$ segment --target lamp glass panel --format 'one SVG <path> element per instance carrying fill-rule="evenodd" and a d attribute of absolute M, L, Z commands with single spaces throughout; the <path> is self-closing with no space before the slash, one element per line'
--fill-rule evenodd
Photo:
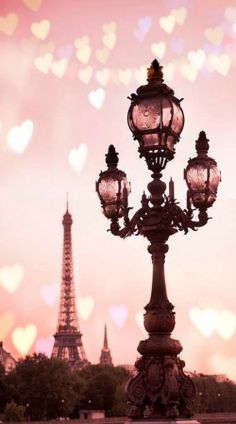
<path fill-rule="evenodd" d="M 104 202 L 115 202 L 117 199 L 118 192 L 119 188 L 118 181 L 110 177 L 105 177 L 104 179 L 103 177 L 99 183 L 99 185 L 98 190 L 100 195 Z"/>
<path fill-rule="evenodd" d="M 175 138 L 174 137 L 169 135 L 167 138 L 167 147 L 171 152 L 175 152 L 174 146 L 175 142 Z"/>
<path fill-rule="evenodd" d="M 220 180 L 220 172 L 216 165 L 212 165 L 210 171 L 209 186 L 210 190 L 215 191 L 217 190 Z"/>
<path fill-rule="evenodd" d="M 186 177 L 189 187 L 194 191 L 202 190 L 206 187 L 207 177 L 208 171 L 207 173 L 207 168 L 201 165 L 197 164 L 198 165 L 192 165 L 192 166 L 188 168 Z"/>
<path fill-rule="evenodd" d="M 162 126 L 167 127 L 170 125 L 171 119 L 171 103 L 169 99 L 167 98 L 163 98 L 161 99 L 162 105 Z"/>
<path fill-rule="evenodd" d="M 135 128 L 132 117 L 133 108 L 132 105 L 131 105 L 128 112 L 127 117 L 127 119 L 128 125 L 131 131 L 134 132 L 135 130 Z"/>
<path fill-rule="evenodd" d="M 183 128 L 184 120 L 184 118 L 183 113 L 181 109 L 177 104 L 173 103 L 173 113 L 172 126 L 171 124 L 172 129 L 176 134 L 180 134 Z"/>
<path fill-rule="evenodd" d="M 133 107 L 132 114 L 132 120 L 135 128 L 142 131 L 143 130 L 154 129 L 158 128 L 160 124 L 161 114 L 161 108 L 160 99 L 154 98 L 147 98 L 149 99 L 144 99 L 138 104 Z"/>
<path fill-rule="evenodd" d="M 159 135 L 157 133 L 154 133 L 150 134 L 146 134 L 142 135 L 142 138 L 144 146 L 148 147 L 151 146 L 159 145 L 160 141 L 159 140 Z"/>

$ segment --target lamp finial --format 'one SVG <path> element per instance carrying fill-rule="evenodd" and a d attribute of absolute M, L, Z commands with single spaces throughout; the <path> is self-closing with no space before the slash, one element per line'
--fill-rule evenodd
<path fill-rule="evenodd" d="M 110 145 L 108 149 L 108 153 L 106 155 L 106 162 L 108 166 L 109 167 L 114 166 L 116 167 L 119 161 L 118 156 L 118 154 L 115 149 L 114 145 Z"/>
<path fill-rule="evenodd" d="M 160 82 L 161 83 L 164 81 L 163 76 L 163 72 L 162 70 L 163 68 L 156 59 L 154 59 L 151 64 L 149 68 L 147 70 L 147 81 L 149 82 L 152 80 L 156 80 L 156 82 Z"/>

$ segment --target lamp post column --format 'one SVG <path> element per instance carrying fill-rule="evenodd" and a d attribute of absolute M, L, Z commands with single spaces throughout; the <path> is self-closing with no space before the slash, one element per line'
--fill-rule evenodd
<path fill-rule="evenodd" d="M 187 417 L 192 415 L 191 408 L 195 393 L 194 384 L 183 372 L 184 362 L 179 360 L 178 356 L 182 350 L 182 346 L 178 340 L 172 339 L 171 334 L 175 326 L 175 319 L 174 306 L 169 302 L 167 294 L 164 269 L 165 255 L 168 250 L 167 239 L 177 231 L 166 217 L 165 209 L 162 205 L 164 201 L 163 195 L 166 185 L 160 179 L 160 175 L 153 175 L 154 180 L 147 186 L 151 194 L 150 201 L 152 206 L 143 221 L 140 231 L 150 242 L 148 250 L 152 257 L 153 271 L 152 287 L 150 301 L 145 307 L 144 326 L 149 335 L 148 339 L 140 342 L 137 350 L 141 355 L 135 365 L 138 371 L 137 375 L 131 379 L 127 386 L 127 393 L 130 404 L 129 415 L 134 418 L 148 417 L 158 419 L 162 417 L 173 418 L 180 416 Z"/>

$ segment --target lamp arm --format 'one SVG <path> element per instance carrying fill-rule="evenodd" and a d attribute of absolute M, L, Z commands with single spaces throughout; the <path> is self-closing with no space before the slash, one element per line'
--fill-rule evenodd
<path fill-rule="evenodd" d="M 207 208 L 203 208 L 199 210 L 198 217 L 198 221 L 192 220 L 191 219 L 191 224 L 195 227 L 201 227 L 207 224 L 208 220 L 211 219 L 208 215 L 206 209 Z"/>
<path fill-rule="evenodd" d="M 143 206 L 135 213 L 131 219 L 129 219 L 128 214 L 130 209 L 133 209 L 131 208 L 125 208 L 124 213 L 124 226 L 122 229 L 119 223 L 118 219 L 112 219 L 109 231 L 114 235 L 123 238 L 125 238 L 134 234 L 134 235 L 138 235 L 139 233 L 140 228 L 142 225 L 142 220 L 148 211 L 148 206 L 146 205 L 144 206 Z"/>
<path fill-rule="evenodd" d="M 168 214 L 172 221 L 172 226 L 178 228 L 178 230 L 182 231 L 186 234 L 191 228 L 194 232 L 200 227 L 206 225 L 209 219 L 208 215 L 205 208 L 200 209 L 198 216 L 198 220 L 193 219 L 193 209 L 184 209 L 184 210 L 180 207 L 178 205 L 175 201 L 169 201 L 167 197 L 165 200 L 165 204 L 164 208 L 168 211 Z"/>

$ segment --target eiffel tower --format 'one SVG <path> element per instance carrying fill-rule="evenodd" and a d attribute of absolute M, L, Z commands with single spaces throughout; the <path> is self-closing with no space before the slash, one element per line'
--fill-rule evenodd
<path fill-rule="evenodd" d="M 79 324 L 76 305 L 75 288 L 74 284 L 73 271 L 72 246 L 71 227 L 73 222 L 72 217 L 68 210 L 68 200 L 67 203 L 67 209 L 62 222 L 64 228 L 63 261 L 60 297 L 58 320 L 56 332 L 54 336 L 55 339 L 51 357 L 56 357 L 67 361 L 70 367 L 74 369 L 79 369 L 88 364 L 82 341 L 82 335 L 79 329 Z"/>

